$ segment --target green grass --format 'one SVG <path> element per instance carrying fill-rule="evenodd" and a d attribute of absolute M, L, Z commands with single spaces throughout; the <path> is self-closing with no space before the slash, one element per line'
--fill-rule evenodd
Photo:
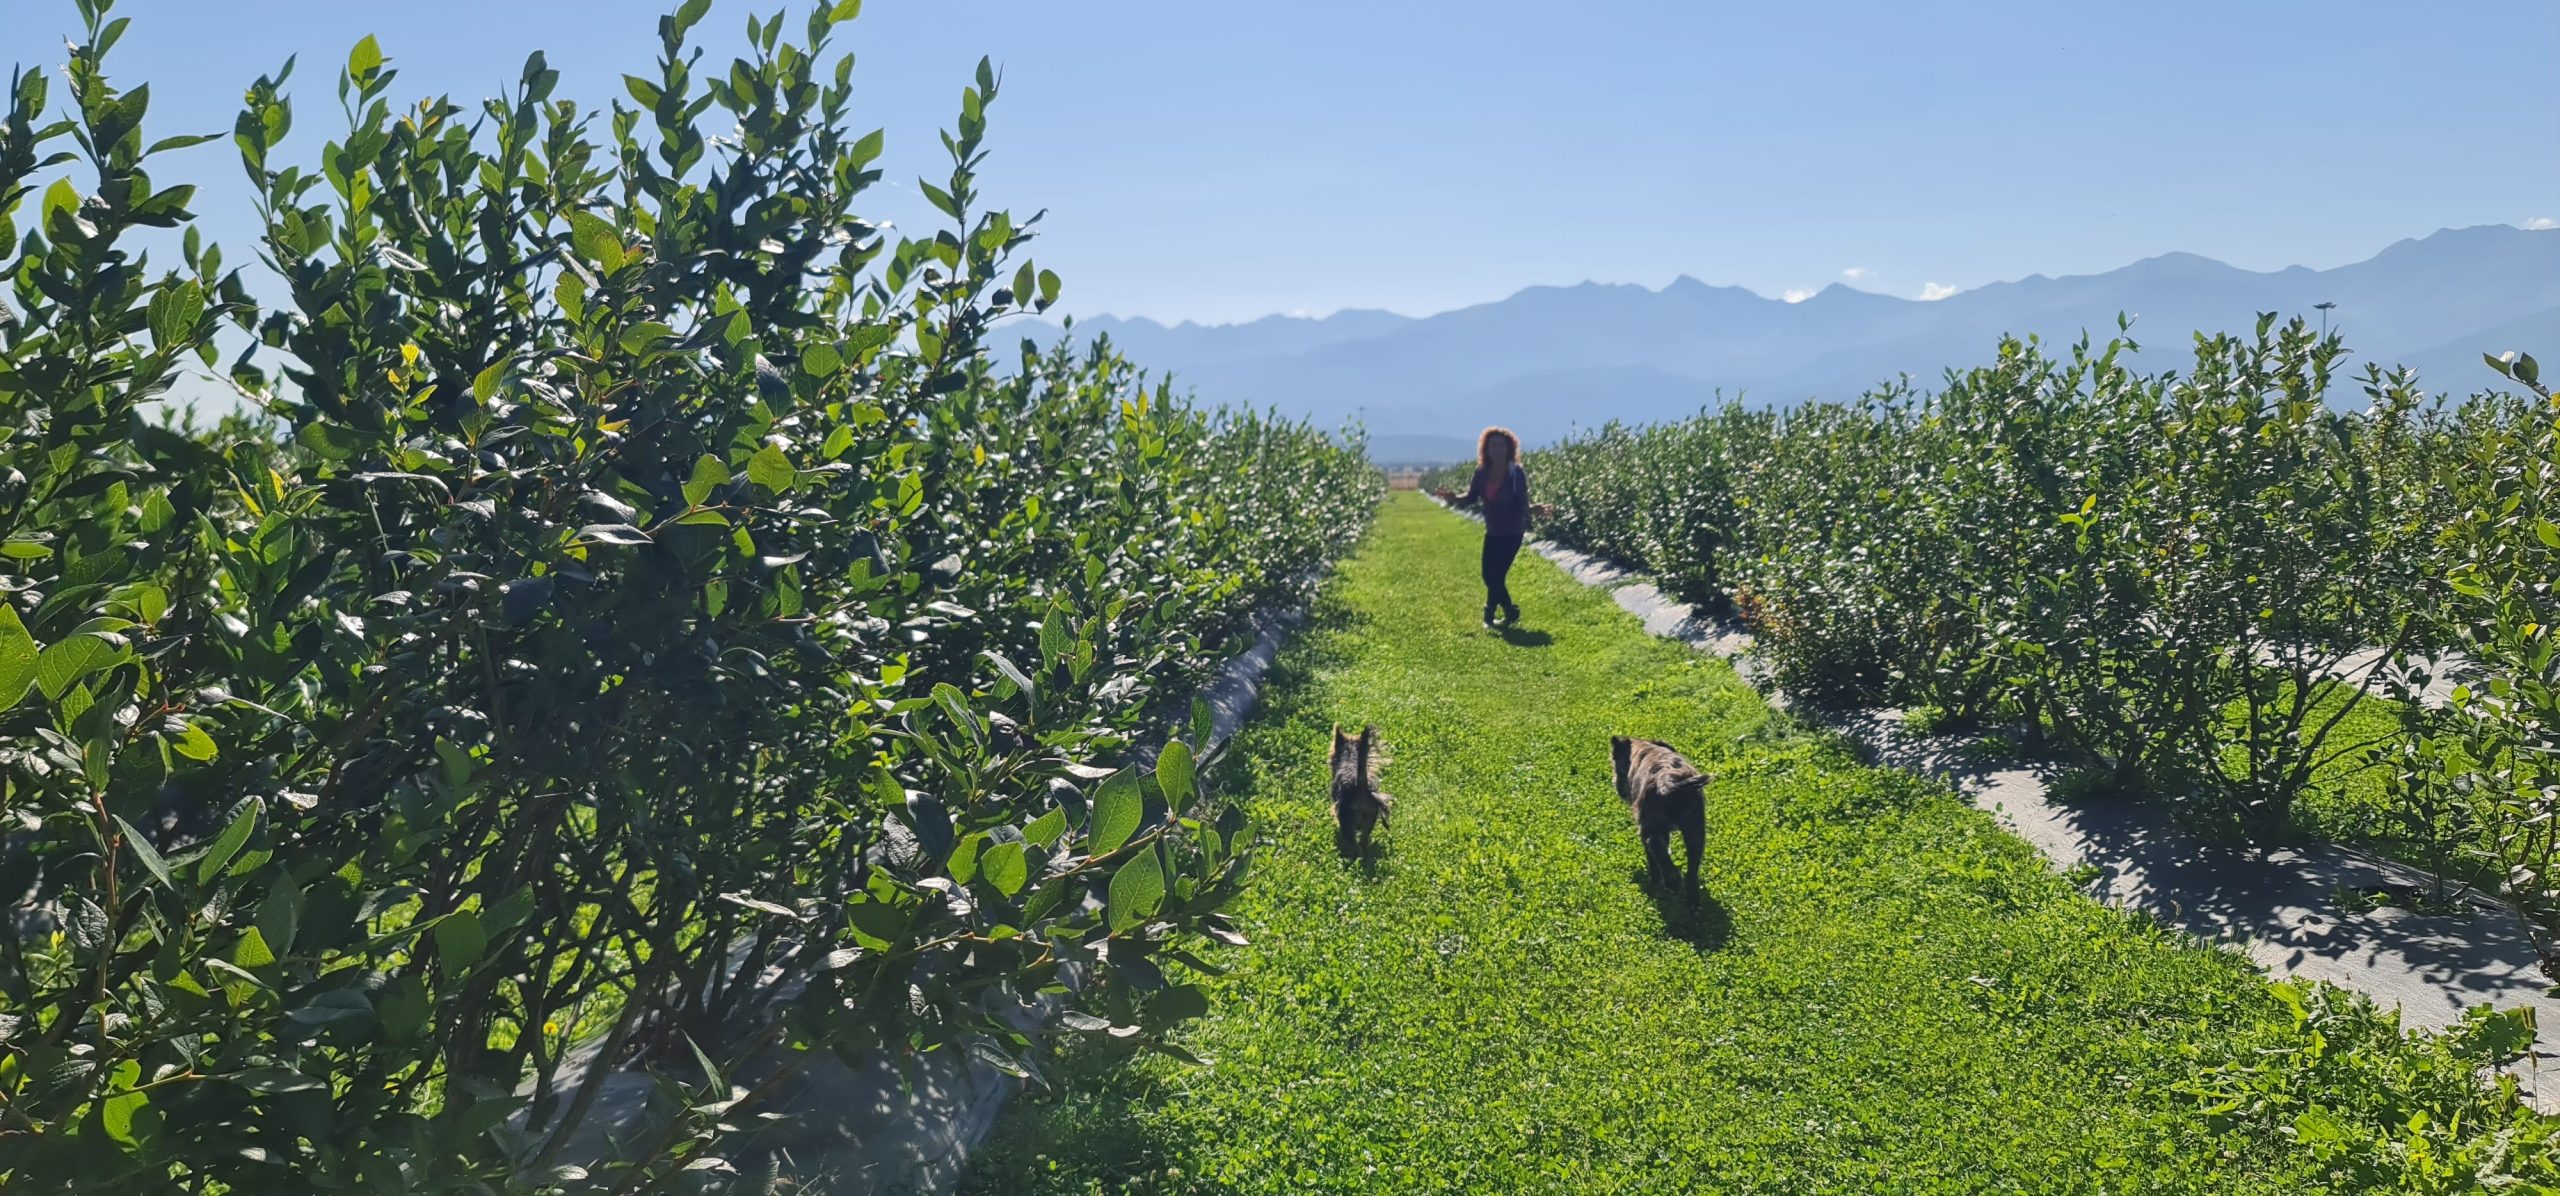
<path fill-rule="evenodd" d="M 1478 628 L 1474 527 L 1402 494 L 1324 593 L 1316 628 L 1284 654 L 1265 709 L 1241 736 L 1225 782 L 1268 835 L 1240 915 L 1254 946 L 1222 954 L 1234 971 L 1212 984 L 1215 1013 L 1183 1036 L 1207 1067 L 1152 1057 L 1125 1067 L 1072 1051 L 1051 1066 L 1052 1087 L 1017 1103 L 974 1167 L 973 1190 L 990 1193 L 1227 1192 L 2291 1192 L 2326 1190 L 2321 1170 L 2265 1123 L 2210 1118 L 2186 1086 L 2210 1061 L 2251 1057 L 2279 1002 L 2235 956 L 2192 947 L 2080 897 L 2025 846 L 1937 784 L 1857 765 L 1843 746 L 1786 724 L 1724 665 L 1648 636 L 1609 600 L 1526 553 L 1513 575 L 1526 629 L 1502 636 Z M 1618 732 L 1668 739 L 1713 773 L 1703 910 L 1658 906 L 1640 885 L 1640 846 L 1610 786 L 1606 737 Z M 1333 858 L 1323 772 L 1328 725 L 1377 723 L 1393 757 L 1383 776 L 1398 803 L 1374 871 Z"/>

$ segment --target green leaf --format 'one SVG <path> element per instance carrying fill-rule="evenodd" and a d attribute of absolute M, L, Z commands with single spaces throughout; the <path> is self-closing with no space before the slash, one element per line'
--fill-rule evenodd
<path fill-rule="evenodd" d="M 476 400 L 486 403 L 495 397 L 507 374 L 509 363 L 503 359 L 491 364 L 474 377 L 472 392 Z"/>
<path fill-rule="evenodd" d="M 697 505 L 704 503 L 715 489 L 731 482 L 733 478 L 728 468 L 716 455 L 704 454 L 695 461 L 689 480 L 683 486 L 683 494 L 688 504 Z"/>
<path fill-rule="evenodd" d="M 2560 526 L 2548 520 L 2537 520 L 2535 530 L 2536 537 L 2547 547 L 2560 549 Z"/>
<path fill-rule="evenodd" d="M 148 1093 L 129 1090 L 140 1078 L 139 1063 L 127 1059 L 116 1068 L 118 1086 L 124 1090 L 113 1092 L 100 1103 L 101 1126 L 109 1138 L 127 1148 L 140 1149 L 147 1136 L 148 1120 L 142 1116 L 149 1107 Z"/>
<path fill-rule="evenodd" d="M 289 873 L 278 874 L 258 906 L 255 923 L 263 944 L 273 953 L 280 957 L 291 953 L 297 936 L 303 905 L 303 892 Z"/>
<path fill-rule="evenodd" d="M 1211 1009 L 1204 990 L 1197 985 L 1182 984 L 1170 986 L 1147 1004 L 1148 1021 L 1160 1028 L 1205 1016 Z"/>
<path fill-rule="evenodd" d="M 1195 765 L 1190 749 L 1179 739 L 1167 743 L 1157 761 L 1156 778 L 1169 806 L 1176 811 L 1186 808 L 1196 793 Z"/>
<path fill-rule="evenodd" d="M 1104 780 L 1095 794 L 1088 836 L 1088 852 L 1094 856 L 1106 856 L 1126 843 L 1137 828 L 1143 812 L 1143 797 L 1138 778 L 1131 770 L 1123 768 Z"/>
<path fill-rule="evenodd" d="M 66 176 L 58 179 L 47 189 L 42 206 L 40 227 L 50 230 L 58 215 L 76 215 L 81 203 L 81 196 Z"/>
<path fill-rule="evenodd" d="M 316 1028 L 352 1021 L 371 1021 L 374 1017 L 374 1007 L 362 991 L 342 988 L 321 992 L 302 1007 L 288 1013 L 288 1018 L 299 1025 Z"/>
<path fill-rule="evenodd" d="M 929 201 L 941 212 L 956 221 L 962 219 L 961 209 L 950 193 L 928 182 L 919 179 L 919 186 Z"/>
<path fill-rule="evenodd" d="M 625 523 L 600 523 L 582 526 L 578 532 L 579 540 L 589 543 L 602 543 L 623 546 L 635 546 L 651 543 L 649 536 L 639 528 Z"/>
<path fill-rule="evenodd" d="M 849 153 L 850 160 L 857 166 L 866 165 L 878 158 L 885 148 L 885 130 L 875 129 L 857 140 Z"/>
<path fill-rule="evenodd" d="M 725 1092 L 728 1088 L 722 1081 L 720 1069 L 689 1033 L 683 1036 L 704 1076 L 704 1093 Z"/>
<path fill-rule="evenodd" d="M 1106 904 L 1110 928 L 1115 932 L 1123 931 L 1143 922 L 1160 908 L 1165 892 L 1165 879 L 1155 850 L 1146 850 L 1137 854 L 1114 871 L 1108 886 Z"/>
<path fill-rule="evenodd" d="M 181 755 L 200 762 L 207 762 L 216 758 L 219 749 L 215 740 L 197 723 L 190 721 L 184 725 L 184 729 L 171 742 L 171 747 Z"/>
<path fill-rule="evenodd" d="M 1008 658 L 996 651 L 990 650 L 980 653 L 997 671 L 1000 676 L 1017 690 L 1028 696 L 1036 697 L 1036 687 L 1032 679 Z"/>
<path fill-rule="evenodd" d="M 195 871 L 198 884 L 210 883 L 241 849 L 252 833 L 263 810 L 263 799 L 253 796 L 242 803 L 230 822 L 196 863 Z"/>
<path fill-rule="evenodd" d="M 368 34 L 354 46 L 348 58 L 347 68 L 350 75 L 360 82 L 368 81 L 378 72 L 384 61 L 384 56 L 376 38 Z"/>
<path fill-rule="evenodd" d="M 57 700 L 82 678 L 121 662 L 127 654 L 124 650 L 95 635 L 76 634 L 43 650 L 36 663 L 36 677 L 39 688 L 49 700 Z"/>
<path fill-rule="evenodd" d="M 1069 616 L 1062 604 L 1053 603 L 1043 617 L 1040 629 L 1040 641 L 1042 653 L 1051 668 L 1072 656 L 1074 652 L 1073 636 L 1068 627 Z"/>
<path fill-rule="evenodd" d="M 803 372 L 811 376 L 822 379 L 831 377 L 843 368 L 843 359 L 836 349 L 824 343 L 811 344 L 802 354 L 800 365 Z"/>
<path fill-rule="evenodd" d="M 955 687 L 943 681 L 935 685 L 931 693 L 933 699 L 956 729 L 960 731 L 974 744 L 980 739 L 979 720 L 968 706 L 966 697 Z"/>
<path fill-rule="evenodd" d="M 536 910 L 537 899 L 533 887 L 529 885 L 517 889 L 496 903 L 483 906 L 482 925 L 491 933 L 502 934 L 523 924 Z"/>
<path fill-rule="evenodd" d="M 191 281 L 180 281 L 174 285 L 161 287 L 154 295 L 149 306 L 149 319 L 156 347 L 164 352 L 193 342 L 195 327 L 206 306 L 201 288 Z"/>
<path fill-rule="evenodd" d="M 979 871 L 987 883 L 1009 898 L 1020 892 L 1028 880 L 1028 873 L 1025 844 L 1020 842 L 1005 842 L 987 850 L 979 861 Z"/>
<path fill-rule="evenodd" d="M 1029 841 L 1045 848 L 1053 846 L 1067 829 L 1067 816 L 1063 807 L 1054 807 L 1024 827 L 1024 834 Z"/>
<path fill-rule="evenodd" d="M 165 887 L 175 890 L 177 885 L 166 860 L 147 838 L 121 816 L 115 816 L 114 820 L 121 831 L 124 840 L 147 871 Z"/>
<path fill-rule="evenodd" d="M 963 837 L 956 848 L 951 852 L 946 864 L 946 871 L 953 880 L 966 884 L 977 876 L 981 854 L 989 838 L 983 831 Z"/>
<path fill-rule="evenodd" d="M 910 918 L 909 912 L 901 906 L 867 897 L 846 907 L 847 918 L 859 944 L 877 950 L 892 950 L 905 933 Z"/>
<path fill-rule="evenodd" d="M 453 913 L 438 921 L 434 926 L 433 935 L 441 964 L 447 976 L 459 975 L 478 962 L 486 952 L 489 941 L 478 911 L 465 909 Z"/>
<path fill-rule="evenodd" d="M 169 599 L 166 590 L 157 585 L 149 583 L 141 583 L 125 591 L 125 599 L 132 607 L 141 621 L 147 624 L 157 624 L 169 609 Z"/>
<path fill-rule="evenodd" d="M 5 602 L 0 602 L 0 712 L 14 707 L 34 684 L 40 655 L 37 646 L 23 625 L 14 608 Z"/>
<path fill-rule="evenodd" d="M 624 241 L 613 225 L 590 212 L 580 210 L 569 213 L 571 247 L 580 258 L 597 264 L 605 275 L 610 276 L 622 269 L 626 262 Z"/>
<path fill-rule="evenodd" d="M 844 335 L 840 342 L 841 352 L 859 360 L 892 342 L 898 333 L 895 325 L 875 324 L 858 326 Z"/>
<path fill-rule="evenodd" d="M 797 472 L 788 457 L 776 446 L 766 445 L 749 459 L 747 473 L 750 480 L 777 494 L 789 492 L 797 482 Z"/>
<path fill-rule="evenodd" d="M 363 434 L 342 425 L 323 422 L 312 422 L 296 432 L 295 441 L 326 460 L 342 460 L 360 453 L 368 440 Z"/>
<path fill-rule="evenodd" d="M 674 339 L 675 335 L 671 327 L 662 322 L 648 321 L 629 326 L 621 335 L 619 343 L 626 352 L 637 354 L 646 352 L 666 342 Z"/>
<path fill-rule="evenodd" d="M 261 931 L 253 926 L 244 932 L 233 953 L 231 962 L 242 969 L 254 969 L 271 965 L 276 962 L 276 956 L 269 948 Z"/>
<path fill-rule="evenodd" d="M 954 846 L 955 832 L 950 814 L 939 797 L 929 792 L 915 791 L 907 795 L 905 805 L 910 825 L 916 835 L 919 847 L 929 859 L 947 859 Z"/>

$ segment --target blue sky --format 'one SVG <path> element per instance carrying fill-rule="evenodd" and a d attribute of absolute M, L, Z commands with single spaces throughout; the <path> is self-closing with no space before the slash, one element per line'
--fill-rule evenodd
<path fill-rule="evenodd" d="M 1065 277 L 1069 310 L 1212 320 L 1368 306 L 1420 314 L 1497 298 L 1525 285 L 1594 279 L 1658 285 L 1682 273 L 1778 295 L 1840 282 L 1904 296 L 2019 276 L 2090 272 L 2175 249 L 2255 268 L 2338 265 L 2440 227 L 2560 218 L 2560 103 L 2550 91 L 2560 4 L 2529 0 L 2422 6 L 2403 2 L 1835 3 L 1173 2 L 1166 0 L 873 0 L 850 34 L 865 120 L 890 130 L 889 176 L 874 210 L 904 224 L 929 222 L 912 180 L 938 165 L 935 139 L 980 53 L 1006 69 L 1006 89 L 994 113 L 989 195 L 1021 211 L 1050 210 L 1038 257 Z M 154 83 L 156 134 L 227 128 L 242 85 L 296 51 L 302 128 L 321 131 L 336 117 L 328 78 L 360 35 L 374 33 L 402 71 L 399 94 L 489 95 L 539 46 L 564 73 L 563 94 L 596 103 L 621 96 L 620 74 L 649 70 L 658 5 L 634 0 L 123 0 L 136 25 L 112 61 L 120 81 Z M 208 232 L 244 252 L 252 229 L 227 140 L 170 159 L 160 177 L 201 182 Z M 52 64 L 74 19 L 71 0 L 0 0 L 0 59 Z M 705 26 L 726 49 L 751 8 L 722 2 Z"/>

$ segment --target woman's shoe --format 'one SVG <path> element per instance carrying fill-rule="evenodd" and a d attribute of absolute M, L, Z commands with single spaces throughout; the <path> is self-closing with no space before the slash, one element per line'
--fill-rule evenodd
<path fill-rule="evenodd" d="M 1504 613 L 1505 622 L 1512 625 L 1518 625 L 1522 614 L 1515 603 L 1504 603 Z"/>
<path fill-rule="evenodd" d="M 1491 629 L 1495 626 L 1496 610 L 1495 606 L 1487 603 L 1483 612 L 1483 624 L 1487 629 Z"/>

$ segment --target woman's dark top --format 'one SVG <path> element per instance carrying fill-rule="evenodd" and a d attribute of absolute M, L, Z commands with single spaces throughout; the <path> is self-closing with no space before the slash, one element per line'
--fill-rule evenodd
<path fill-rule="evenodd" d="M 1459 507 L 1482 503 L 1488 535 L 1525 535 L 1530 507 L 1527 481 L 1522 467 L 1515 461 L 1509 465 L 1499 487 L 1489 491 L 1486 471 L 1481 465 L 1475 473 L 1469 489 L 1458 501 Z"/>

